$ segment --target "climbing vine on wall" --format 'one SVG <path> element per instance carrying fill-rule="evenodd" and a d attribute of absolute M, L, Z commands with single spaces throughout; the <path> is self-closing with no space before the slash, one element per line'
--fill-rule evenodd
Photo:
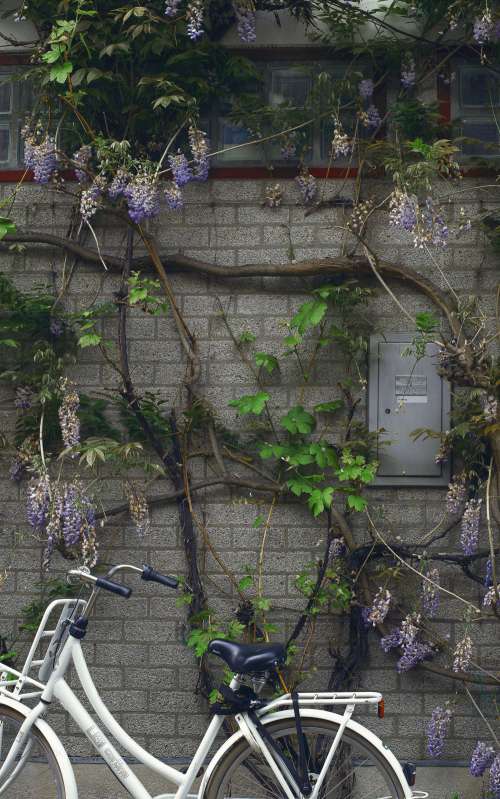
<path fill-rule="evenodd" d="M 37 100 L 23 129 L 25 165 L 43 191 L 56 192 L 74 203 L 74 221 L 67 237 L 19 228 L 13 209 L 19 186 L 3 201 L 0 231 L 4 248 L 14 251 L 46 244 L 65 255 L 57 292 L 37 288 L 23 293 L 5 276 L 0 276 L 0 345 L 5 355 L 1 379 L 10 385 L 18 419 L 14 438 L 2 441 L 13 481 L 26 481 L 28 522 L 40 542 L 46 570 L 59 555 L 98 568 L 101 524 L 128 510 L 139 535 L 148 536 L 150 505 L 176 503 L 187 562 L 183 596 L 191 628 L 187 641 L 200 659 L 200 683 L 206 696 L 215 690 L 205 648 L 215 635 L 256 640 L 278 633 L 271 599 L 265 595 L 266 547 L 278 503 L 302 502 L 325 529 L 323 553 L 296 577 L 296 588 L 305 601 L 288 638 L 289 682 L 296 685 L 304 676 L 318 616 L 332 611 L 350 616 L 349 642 L 332 660 L 331 686 L 353 684 L 366 651 L 366 630 L 377 627 L 382 648 L 401 673 L 419 667 L 450 678 L 457 685 L 498 685 L 498 676 L 482 666 L 475 653 L 474 633 L 478 619 L 498 616 L 499 581 L 497 568 L 500 478 L 500 432 L 495 320 L 487 319 L 477 298 L 463 295 L 442 274 L 437 253 L 476 224 L 496 235 L 495 212 L 474 220 L 460 205 L 462 170 L 459 160 L 462 140 L 419 93 L 432 80 L 452 82 L 451 59 L 458 51 L 490 74 L 497 73 L 500 21 L 497 4 L 405 2 L 391 5 L 391 13 L 350 2 L 229 3 L 170 0 L 140 6 L 83 0 L 58 2 L 27 0 L 16 14 L 34 22 L 39 36 L 29 67 L 17 76 L 34 84 Z M 270 168 L 275 157 L 297 166 L 296 187 L 306 215 L 335 204 L 345 207 L 342 244 L 326 259 L 224 267 L 178 255 L 163 255 L 148 222 L 183 206 L 185 186 L 207 181 L 215 152 L 205 128 L 209 110 L 221 95 L 227 98 L 227 118 L 246 127 Z M 368 431 L 359 411 L 366 389 L 366 347 L 371 327 L 369 309 L 374 290 L 387 292 L 415 333 L 409 349 L 413 358 L 422 357 L 431 342 L 439 349 L 439 372 L 458 389 L 449 431 L 416 430 L 415 437 L 439 437 L 439 460 L 454 456 L 456 465 L 441 523 L 420 540 L 405 544 L 385 531 L 370 506 L 367 488 L 376 477 L 378 434 Z M 198 344 L 179 308 L 169 275 L 176 269 L 232 281 L 239 276 L 310 277 L 310 295 L 289 320 L 279 351 L 257 351 L 251 331 L 237 334 L 221 310 L 221 317 L 256 389 L 230 402 L 241 422 L 229 430 L 202 394 Z M 255 63 L 220 44 L 224 34 L 234 23 L 244 44 L 256 41 L 256 13 L 267 10 L 293 15 L 320 44 L 350 51 L 342 77 L 312 69 L 310 94 L 302 107 L 264 102 L 262 74 Z M 131 313 L 173 318 L 186 369 L 176 407 L 167 407 L 159 393 L 138 393 L 129 368 L 128 324 Z M 260 553 L 238 578 L 224 562 L 197 507 L 197 492 L 223 486 L 261 498 L 264 509 L 252 522 Z M 358 167 L 353 201 L 317 180 L 308 168 L 310 129 L 328 123 L 330 170 Z M 429 260 L 426 274 L 387 260 L 370 245 L 370 226 L 380 214 Z M 73 273 L 90 266 L 119 273 L 121 285 L 111 301 L 100 299 L 71 312 L 64 308 Z M 117 390 L 104 398 L 84 394 L 66 374 L 86 348 L 96 348 L 116 375 Z M 239 598 L 234 618 L 220 618 L 213 610 L 199 555 L 201 546 L 212 554 Z M 432 628 L 441 596 L 450 594 L 462 604 L 466 633 L 453 649 Z M 305 392 L 333 348 L 345 365 L 335 393 L 309 407 Z M 443 565 L 454 567 L 482 587 L 481 606 L 452 592 L 439 575 Z M 297 402 L 278 414 L 272 395 L 291 361 L 300 377 Z M 429 728 L 429 754 L 440 755 L 452 709 L 437 707 Z M 99 240 L 108 219 L 128 230 L 123 253 L 110 255 Z M 120 476 L 126 502 L 112 507 L 100 490 L 101 469 Z M 434 309 L 412 315 L 397 295 L 401 282 L 422 293 Z M 365 176 L 385 174 L 388 195 L 378 200 L 365 191 Z M 266 199 L 270 217 L 283 198 L 271 170 Z M 212 477 L 195 480 L 189 466 L 197 457 L 209 464 Z M 359 544 L 353 528 L 363 518 L 370 543 Z M 391 81 L 395 101 L 385 108 L 380 90 Z M 443 543 L 459 528 L 460 550 L 448 551 Z M 477 776 L 493 765 L 478 766 L 480 741 L 470 768 Z M 411 574 L 416 588 L 410 598 L 400 587 Z M 366 42 L 361 32 L 368 23 L 378 32 Z M 459 214 L 449 221 L 448 202 L 458 202 Z M 147 497 L 151 485 L 165 484 L 165 492 Z"/>

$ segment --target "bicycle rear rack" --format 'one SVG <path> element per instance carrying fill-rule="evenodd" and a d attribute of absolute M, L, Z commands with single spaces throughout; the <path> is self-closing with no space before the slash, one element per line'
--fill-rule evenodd
<path fill-rule="evenodd" d="M 355 705 L 374 704 L 379 705 L 383 698 L 381 693 L 375 692 L 302 692 L 298 691 L 298 698 L 300 706 L 335 705 Z M 287 707 L 292 706 L 293 702 L 292 698 L 290 694 L 285 694 L 272 701 L 263 708 L 258 714 L 266 714 L 270 711 L 282 706 Z"/>
<path fill-rule="evenodd" d="M 79 599 L 59 599 L 50 603 L 45 611 L 21 671 L 0 662 L 0 695 L 13 696 L 20 701 L 40 696 L 54 667 L 57 656 L 68 634 L 68 620 L 86 605 L 86 601 Z M 57 623 L 53 629 L 48 629 L 49 621 L 54 612 L 59 607 L 60 613 Z M 47 639 L 51 639 L 44 654 L 36 658 L 37 650 L 43 646 Z M 31 676 L 29 672 L 38 667 L 38 680 Z"/>

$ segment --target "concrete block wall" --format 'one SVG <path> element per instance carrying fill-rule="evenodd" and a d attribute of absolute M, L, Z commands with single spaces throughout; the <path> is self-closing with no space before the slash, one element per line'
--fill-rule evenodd
<path fill-rule="evenodd" d="M 103 597 L 85 645 L 87 659 L 105 700 L 124 725 L 156 754 L 170 758 L 184 757 L 194 751 L 206 718 L 206 704 L 196 693 L 197 663 L 185 644 L 185 616 L 166 589 L 133 582 L 134 596 L 126 603 L 115 597 Z M 275 210 L 263 207 L 266 181 L 217 180 L 187 188 L 185 210 L 165 214 L 151 226 L 165 253 L 177 252 L 219 264 L 277 263 L 336 255 L 346 237 L 340 229 L 347 219 L 342 209 L 330 208 L 305 216 L 293 181 L 283 181 L 284 204 Z M 200 389 L 225 424 L 238 425 L 235 411 L 227 406 L 230 399 L 256 390 L 252 375 L 242 362 L 220 313 L 222 307 L 236 336 L 247 329 L 256 335 L 255 350 L 280 354 L 286 321 L 318 281 L 293 278 L 219 279 L 172 273 L 172 283 L 184 317 L 197 337 L 202 363 Z M 381 653 L 375 634 L 371 634 L 370 656 L 362 675 L 362 688 L 382 690 L 387 696 L 386 720 L 366 719 L 401 757 L 426 758 L 424 728 L 434 706 L 454 695 L 454 684 L 420 671 L 398 676 L 392 658 Z M 37 596 L 35 584 L 40 578 L 40 544 L 25 525 L 25 487 L 10 482 L 4 471 L 0 481 L 0 570 L 6 574 L 0 594 L 0 632 L 14 642 L 21 655 L 26 651 L 27 636 L 18 632 L 21 609 Z M 458 291 L 481 293 L 487 314 L 494 310 L 497 263 L 476 229 L 450 242 L 448 249 L 435 255 L 437 267 L 401 232 L 388 227 L 386 215 L 378 214 L 370 236 L 379 255 L 420 269 L 444 286 L 449 281 Z M 324 531 L 299 504 L 285 504 L 276 509 L 267 547 L 265 593 L 273 601 L 275 618 L 289 630 L 303 602 L 293 584 L 299 570 L 321 553 Z M 179 400 L 179 384 L 185 368 L 172 317 L 157 319 L 132 312 L 129 326 L 131 369 L 139 391 L 156 390 L 169 404 Z M 212 542 L 234 574 L 241 575 L 246 564 L 255 563 L 260 542 L 251 522 L 269 507 L 258 497 L 219 490 L 198 496 L 196 508 L 210 532 Z M 101 559 L 107 562 L 149 562 L 164 571 L 183 574 L 185 567 L 176 508 L 153 508 L 151 534 L 141 540 L 125 517 L 112 518 L 101 532 Z M 435 525 L 443 510 L 444 490 L 403 488 L 370 489 L 370 501 L 383 529 L 408 541 L 416 540 Z M 21 227 L 66 235 L 70 207 L 59 197 L 29 184 L 18 193 L 14 215 Z M 65 258 L 53 249 L 28 249 L 15 253 L 1 252 L 1 266 L 24 291 L 42 282 L 58 287 Z M 93 301 L 99 284 L 102 299 L 113 299 L 118 277 L 111 271 L 78 264 L 64 303 L 70 311 Z M 310 658 L 310 686 L 324 687 L 332 665 L 328 650 L 346 638 L 344 620 L 325 616 L 318 619 L 318 640 L 323 642 Z M 116 386 L 116 375 L 94 350 L 85 350 L 71 373 L 83 391 L 93 394 Z M 345 365 L 331 353 L 323 357 L 303 397 L 304 406 L 336 397 Z M 446 754 L 459 762 L 468 756 L 479 736 L 475 711 L 462 702 L 456 712 Z M 218 565 L 201 544 L 200 563 L 209 580 L 213 608 L 226 614 L 238 603 Z M 275 413 L 296 401 L 300 377 L 293 361 L 285 361 L 281 376 L 268 379 Z M 388 296 L 378 289 L 369 309 L 377 331 L 403 331 L 409 324 Z M 461 187 L 460 202 L 447 208 L 451 219 L 463 204 L 475 212 L 495 199 L 496 188 L 476 192 L 473 181 Z M 445 600 L 435 629 L 458 641 L 463 629 L 461 607 Z M 74 755 L 90 755 L 89 745 L 70 721 L 55 713 L 56 726 Z M 125 230 L 96 223 L 103 254 L 123 249 Z M 102 479 L 99 492 L 105 508 L 124 500 L 118 479 Z M 473 630 L 485 660 L 493 668 L 494 650 L 488 625 L 483 623 Z M 403 287 L 398 295 L 409 312 L 429 308 L 427 300 Z M 3 431 L 12 430 L 16 421 L 4 389 L 0 418 Z M 481 591 L 450 574 L 448 585 L 454 590 L 467 589 L 470 598 L 479 603 Z M 381 196 L 387 187 L 374 180 L 365 186 L 365 196 Z M 358 540 L 368 540 L 365 520 L 360 516 L 354 524 Z M 54 574 L 63 573 L 68 564 L 55 557 Z M 114 320 L 105 320 L 104 333 L 114 336 Z M 327 196 L 338 189 L 333 180 L 323 188 Z M 353 195 L 352 183 L 342 184 L 343 196 Z M 196 477 L 205 476 L 199 465 L 192 465 Z M 484 691 L 477 694 L 477 702 L 489 701 Z"/>

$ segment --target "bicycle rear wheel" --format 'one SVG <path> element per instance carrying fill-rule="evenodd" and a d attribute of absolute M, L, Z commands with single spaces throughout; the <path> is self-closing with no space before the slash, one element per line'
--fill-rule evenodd
<path fill-rule="evenodd" d="M 17 760 L 11 770 L 0 782 L 0 799 L 66 799 L 66 794 L 63 778 L 56 759 L 48 742 L 39 730 L 33 728 L 27 744 L 28 748 Z M 0 769 L 25 718 L 22 714 L 10 707 L 0 704 Z"/>
<path fill-rule="evenodd" d="M 356 732 L 346 729 L 321 788 L 319 799 L 405 799 L 405 791 L 396 773 L 387 760 L 366 740 Z M 215 769 L 208 782 L 204 799 L 285 799 L 285 794 L 261 753 L 253 751 L 245 739 L 235 744 L 226 754 Z M 304 718 L 302 724 L 305 738 L 309 776 L 313 785 L 319 774 L 339 727 L 338 723 L 322 719 Z M 294 763 L 298 763 L 297 733 L 294 721 L 286 719 L 268 724 L 267 729 L 285 756 Z"/>

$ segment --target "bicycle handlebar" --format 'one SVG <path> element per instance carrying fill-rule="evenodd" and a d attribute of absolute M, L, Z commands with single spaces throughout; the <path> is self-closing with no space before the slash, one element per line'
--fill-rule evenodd
<path fill-rule="evenodd" d="M 93 586 L 94 590 L 101 588 L 116 594 L 125 598 L 129 598 L 132 593 L 132 589 L 111 579 L 118 572 L 123 571 L 136 573 L 141 575 L 141 579 L 145 581 L 153 581 L 173 589 L 178 588 L 179 582 L 177 578 L 161 574 L 152 568 L 151 566 L 145 565 L 141 568 L 130 564 L 120 564 L 110 568 L 105 577 L 96 577 L 84 568 L 80 569 L 73 569 L 68 572 L 68 576 L 74 577 Z"/>
<path fill-rule="evenodd" d="M 173 589 L 178 589 L 179 581 L 175 578 L 170 576 L 164 575 L 156 571 L 150 566 L 144 564 L 142 571 L 141 579 L 145 581 L 153 581 L 161 584 Z"/>
<path fill-rule="evenodd" d="M 128 599 L 132 593 L 132 589 L 122 584 L 120 584 L 106 578 L 100 577 L 96 579 L 95 586 L 111 592 L 121 596 Z"/>

